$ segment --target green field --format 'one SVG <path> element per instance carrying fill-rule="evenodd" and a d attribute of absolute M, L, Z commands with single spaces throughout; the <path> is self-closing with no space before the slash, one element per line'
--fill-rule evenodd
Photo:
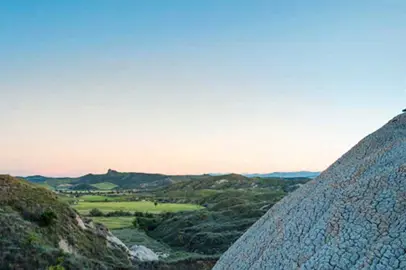
<path fill-rule="evenodd" d="M 82 195 L 84 196 L 80 196 L 79 199 L 84 201 L 87 202 L 100 202 L 109 201 L 113 201 L 111 197 L 99 195 Z"/>
<path fill-rule="evenodd" d="M 163 212 L 167 212 L 188 211 L 201 209 L 202 207 L 198 205 L 190 204 L 180 204 L 172 203 L 158 204 L 156 207 L 153 202 L 146 201 L 124 202 L 80 202 L 73 207 L 81 214 L 88 214 L 91 209 L 96 208 L 100 210 L 105 213 L 119 210 L 133 212 L 137 211 L 141 212 L 158 213 Z"/>
<path fill-rule="evenodd" d="M 95 222 L 101 223 L 108 227 L 110 230 L 114 229 L 127 228 L 132 226 L 132 221 L 136 218 L 132 216 L 127 216 L 129 217 L 92 217 L 92 220 Z"/>
<path fill-rule="evenodd" d="M 101 190 L 109 190 L 113 189 L 117 187 L 118 186 L 114 184 L 109 182 L 101 182 L 103 183 L 92 184 L 91 186 L 95 187 Z"/>
<path fill-rule="evenodd" d="M 83 195 L 79 197 L 79 200 L 86 202 L 120 202 L 126 201 L 127 195 L 118 195 L 112 196 L 94 195 Z"/>

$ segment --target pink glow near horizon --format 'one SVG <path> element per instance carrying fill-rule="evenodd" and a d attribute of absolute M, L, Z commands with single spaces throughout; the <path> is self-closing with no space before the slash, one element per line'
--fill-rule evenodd
<path fill-rule="evenodd" d="M 384 124 L 404 108 L 406 63 L 405 2 L 399 1 L 317 1 L 311 5 L 306 1 L 257 1 L 237 1 L 232 5 L 208 1 L 184 1 L 177 6 L 168 1 L 153 5 L 148 1 L 107 1 L 102 5 L 96 5 L 91 1 L 68 1 L 62 4 L 58 1 L 22 5 L 9 0 L 0 10 L 2 41 L 0 45 L 0 172 L 15 175 L 33 175 L 75 176 L 89 173 L 104 173 L 110 168 L 120 171 L 152 172 L 170 174 L 193 174 L 225 172 L 244 173 L 267 173 L 276 171 L 323 170 L 364 137 Z"/>

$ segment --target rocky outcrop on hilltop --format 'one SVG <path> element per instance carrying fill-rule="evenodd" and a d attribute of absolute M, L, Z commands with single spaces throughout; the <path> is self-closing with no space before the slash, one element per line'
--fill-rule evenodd
<path fill-rule="evenodd" d="M 286 197 L 272 208 L 243 235 L 219 260 L 214 269 L 281 269 L 285 270 L 292 269 L 406 269 L 406 114 L 400 114 L 380 129 L 364 139 L 316 178 Z"/>

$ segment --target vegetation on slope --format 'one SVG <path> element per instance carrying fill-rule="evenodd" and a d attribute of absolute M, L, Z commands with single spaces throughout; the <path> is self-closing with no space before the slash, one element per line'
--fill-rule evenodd
<path fill-rule="evenodd" d="M 118 187 L 117 185 L 110 182 L 99 182 L 101 183 L 92 184 L 92 186 L 98 188 L 96 189 L 106 190 L 110 190 L 115 188 Z"/>
<path fill-rule="evenodd" d="M 110 169 L 106 174 L 89 174 L 75 178 L 58 178 L 38 176 L 33 176 L 25 177 L 26 180 L 37 183 L 44 183 L 53 187 L 56 189 L 67 189 L 79 184 L 84 184 L 91 185 L 99 189 L 103 189 L 107 190 L 117 188 L 126 189 L 130 189 L 152 187 L 164 186 L 172 183 L 174 181 L 168 178 L 170 176 L 159 174 L 135 173 L 118 172 Z M 183 180 L 183 177 L 178 178 Z"/>
<path fill-rule="evenodd" d="M 167 213 L 151 216 L 137 216 L 134 224 L 138 229 L 127 228 L 118 234 L 124 242 L 140 234 L 139 229 L 143 229 L 148 237 L 159 241 L 165 246 L 171 248 L 171 254 L 175 254 L 181 258 L 186 258 L 196 254 L 200 256 L 209 256 L 219 257 L 234 242 L 255 222 L 268 210 L 288 193 L 307 181 L 303 179 L 284 180 L 278 179 L 251 179 L 238 175 L 229 175 L 227 176 L 207 176 L 199 181 L 189 180 L 175 183 L 164 188 L 149 191 L 152 200 L 192 202 L 204 206 L 202 210 L 187 212 Z"/>
<path fill-rule="evenodd" d="M 66 204 L 58 200 L 56 194 L 41 187 L 7 176 L 1 175 L 0 180 L 0 251 L 0 269 L 44 269 L 51 266 L 61 266 L 68 269 L 103 269 L 110 268 L 114 265 L 125 269 L 131 265 L 127 253 L 121 249 L 107 246 L 106 239 L 93 231 L 81 228 L 79 223 L 77 214 Z"/>
<path fill-rule="evenodd" d="M 77 191 L 86 190 L 98 190 L 98 188 L 93 185 L 85 184 L 86 183 L 83 183 L 75 185 L 69 188 L 72 190 L 79 190 Z"/>
<path fill-rule="evenodd" d="M 148 229 L 147 234 L 155 239 L 159 239 L 173 248 L 191 252 L 212 255 L 221 254 L 236 240 L 275 203 L 283 197 L 284 193 L 274 192 L 267 193 L 251 191 L 225 190 L 225 191 L 206 197 L 200 199 L 208 208 L 198 211 L 177 213 L 167 218 L 163 218 L 152 230 Z"/>

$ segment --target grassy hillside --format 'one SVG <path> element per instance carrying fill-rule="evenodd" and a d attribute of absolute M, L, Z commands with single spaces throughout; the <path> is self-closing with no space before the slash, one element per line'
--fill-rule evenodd
<path fill-rule="evenodd" d="M 168 186 L 163 188 L 162 190 L 167 192 L 170 191 L 185 191 L 208 190 L 240 189 L 261 188 L 265 188 L 269 189 L 287 191 L 290 189 L 295 188 L 295 186 L 300 185 L 305 183 L 310 179 L 304 178 L 293 178 L 288 181 L 280 178 L 252 178 L 246 177 L 242 175 L 236 174 L 228 174 L 230 175 L 212 176 L 208 175 L 202 176 L 198 179 L 190 178 L 189 181 L 182 181 Z"/>
<path fill-rule="evenodd" d="M 110 169 L 106 174 L 89 174 L 75 178 L 58 178 L 38 176 L 34 176 L 24 177 L 24 179 L 30 181 L 30 182 L 46 184 L 56 189 L 70 189 L 70 188 L 80 184 L 84 184 L 95 187 L 96 189 L 109 190 L 117 188 L 122 189 L 137 189 L 152 188 L 169 185 L 177 181 L 182 181 L 186 179 L 191 179 L 187 176 L 169 176 L 160 174 L 156 174 L 125 172 L 118 172 Z"/>
<path fill-rule="evenodd" d="M 168 218 L 164 218 L 151 230 L 147 230 L 147 234 L 155 239 L 159 239 L 173 248 L 181 250 L 209 255 L 221 254 L 270 208 L 285 195 L 285 193 L 276 191 L 270 191 L 266 192 L 249 190 L 233 190 L 229 189 L 200 198 L 200 202 L 207 207 L 200 211 L 177 213 Z"/>
<path fill-rule="evenodd" d="M 108 246 L 103 235 L 94 230 L 83 228 L 79 221 L 78 215 L 65 203 L 59 200 L 54 193 L 25 181 L 16 179 L 9 176 L 0 175 L 0 251 L 0 269 L 46 269 L 52 266 L 62 266 L 67 269 L 106 269 L 114 266 L 126 269 L 131 265 L 127 253 L 121 249 Z"/>
<path fill-rule="evenodd" d="M 90 185 L 97 188 L 97 189 L 106 190 L 110 190 L 115 188 L 119 186 L 110 182 L 102 182 L 100 183 Z"/>
<path fill-rule="evenodd" d="M 75 185 L 70 188 L 72 190 L 76 190 L 80 191 L 85 190 L 98 190 L 98 188 L 96 186 L 83 183 Z"/>
<path fill-rule="evenodd" d="M 148 191 L 152 200 L 186 202 L 198 204 L 204 206 L 201 210 L 188 212 L 166 213 L 152 217 L 136 217 L 138 229 L 129 227 L 121 232 L 118 236 L 124 241 L 131 239 L 136 239 L 139 234 L 139 229 L 143 229 L 148 237 L 159 241 L 167 247 L 171 247 L 171 254 L 182 258 L 197 254 L 201 256 L 220 256 L 232 244 L 255 222 L 277 202 L 296 188 L 308 181 L 308 179 L 295 179 L 285 180 L 270 178 L 251 179 L 240 175 L 233 174 L 222 176 L 203 176 L 198 180 L 188 180 L 172 184 L 166 187 Z"/>

